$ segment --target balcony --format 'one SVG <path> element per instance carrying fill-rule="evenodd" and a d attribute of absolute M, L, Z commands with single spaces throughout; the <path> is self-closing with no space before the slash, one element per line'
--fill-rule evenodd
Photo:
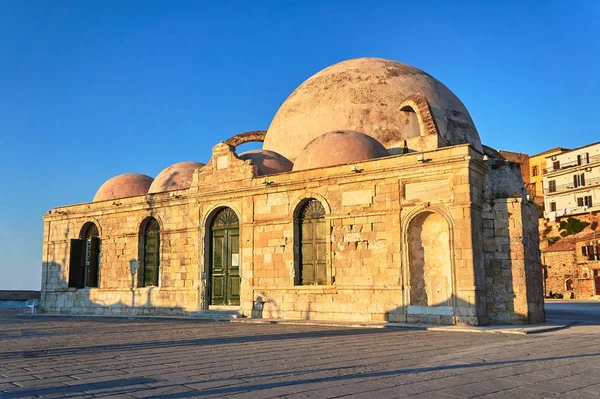
<path fill-rule="evenodd" d="M 555 190 L 551 191 L 546 187 L 544 187 L 544 195 L 547 195 L 577 189 L 589 188 L 593 188 L 600 185 L 600 177 L 597 178 L 585 179 L 585 185 L 581 185 L 575 188 L 573 182 L 567 184 L 557 185 L 555 186 Z"/>
<path fill-rule="evenodd" d="M 571 162 L 565 163 L 561 163 L 559 168 L 555 169 L 551 166 L 547 168 L 543 169 L 543 174 L 545 174 L 563 170 L 580 166 L 585 167 L 592 164 L 596 162 L 600 162 L 600 154 L 592 156 L 589 157 L 589 162 L 578 164 L 577 160 Z"/>

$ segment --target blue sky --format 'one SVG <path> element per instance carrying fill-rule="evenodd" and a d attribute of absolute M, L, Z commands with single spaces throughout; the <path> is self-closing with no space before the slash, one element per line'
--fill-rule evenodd
<path fill-rule="evenodd" d="M 211 2 L 197 1 L 6 1 L 0 2 L 0 234 L 0 289 L 40 289 L 43 214 L 54 206 L 91 201 L 97 188 L 109 177 L 135 171 L 153 176 L 169 165 L 182 161 L 208 161 L 211 146 L 240 132 L 267 128 L 277 109 L 294 88 L 322 68 L 345 59 L 367 56 L 387 58 L 411 64 L 435 76 L 459 96 L 470 112 L 484 144 L 497 148 L 533 154 L 556 146 L 575 147 L 600 140 L 597 122 L 597 97 L 600 92 L 600 2 L 509 1 L 487 2 L 314 1 Z"/>

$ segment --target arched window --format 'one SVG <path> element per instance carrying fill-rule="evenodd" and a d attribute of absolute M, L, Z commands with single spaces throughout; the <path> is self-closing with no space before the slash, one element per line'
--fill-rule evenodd
<path fill-rule="evenodd" d="M 160 247 L 160 227 L 158 221 L 154 218 L 151 217 L 144 222 L 142 237 L 143 241 L 142 245 L 143 249 L 142 266 L 143 274 L 142 272 L 141 286 L 158 286 L 159 284 Z"/>
<path fill-rule="evenodd" d="M 99 279 L 100 239 L 97 226 L 91 222 L 87 222 L 82 228 L 80 235 L 80 239 L 71 239 L 70 263 L 69 278 L 69 287 L 79 288 L 90 287 L 98 287 Z"/>
<path fill-rule="evenodd" d="M 295 285 L 322 285 L 327 284 L 326 261 L 326 251 L 327 239 L 325 217 L 325 210 L 322 204 L 316 199 L 310 199 L 304 203 L 298 214 L 297 225 L 297 236 L 298 250 L 296 262 Z"/>

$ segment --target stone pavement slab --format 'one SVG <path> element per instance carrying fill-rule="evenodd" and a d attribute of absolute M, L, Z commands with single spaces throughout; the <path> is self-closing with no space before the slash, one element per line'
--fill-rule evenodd
<path fill-rule="evenodd" d="M 229 323 L 184 319 L 163 319 L 16 317 L 16 313 L 0 309 L 0 398 L 78 398 L 82 397 L 147 398 L 356 398 L 524 398 L 600 398 L 600 329 L 592 325 L 534 334 L 474 334 L 465 331 L 391 328 L 363 325 L 356 329 L 347 325 L 262 323 Z"/>

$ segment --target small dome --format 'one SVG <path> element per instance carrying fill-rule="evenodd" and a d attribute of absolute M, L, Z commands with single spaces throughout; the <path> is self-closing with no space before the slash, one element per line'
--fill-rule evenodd
<path fill-rule="evenodd" d="M 152 177 L 146 175 L 133 173 L 129 173 L 116 176 L 106 181 L 98 190 L 95 195 L 93 200 L 94 202 L 129 197 L 143 195 L 147 194 L 149 188 L 153 181 Z"/>
<path fill-rule="evenodd" d="M 279 173 L 291 171 L 293 166 L 292 162 L 283 156 L 275 152 L 266 150 L 251 150 L 238 155 L 239 158 L 243 160 L 252 160 L 257 167 L 259 176 Z"/>
<path fill-rule="evenodd" d="M 185 189 L 190 187 L 192 180 L 194 171 L 204 166 L 204 163 L 194 162 L 180 162 L 166 168 L 157 175 L 149 189 L 148 193 L 155 193 L 181 189 Z"/>
<path fill-rule="evenodd" d="M 389 154 L 385 147 L 375 139 L 365 134 L 359 132 L 347 130 L 339 130 L 326 133 L 312 140 L 298 156 L 293 168 L 294 171 L 317 168 L 339 165 L 376 158 L 388 156 Z"/>

